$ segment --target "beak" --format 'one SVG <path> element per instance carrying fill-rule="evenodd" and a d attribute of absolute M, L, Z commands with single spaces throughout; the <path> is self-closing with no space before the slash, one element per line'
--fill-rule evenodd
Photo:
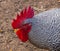
<path fill-rule="evenodd" d="M 14 29 L 15 34 L 19 29 Z"/>

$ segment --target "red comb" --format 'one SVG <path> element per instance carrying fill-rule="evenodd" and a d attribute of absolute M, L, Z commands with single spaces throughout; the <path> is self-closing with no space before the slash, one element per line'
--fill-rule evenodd
<path fill-rule="evenodd" d="M 32 18 L 34 16 L 34 12 L 32 8 L 29 6 L 30 7 L 23 9 L 25 10 L 22 10 L 20 14 L 21 15 L 17 14 L 17 18 L 13 20 L 12 25 L 13 28 L 16 29 L 20 27 L 20 26 L 23 22 L 25 20 L 29 18 Z"/>

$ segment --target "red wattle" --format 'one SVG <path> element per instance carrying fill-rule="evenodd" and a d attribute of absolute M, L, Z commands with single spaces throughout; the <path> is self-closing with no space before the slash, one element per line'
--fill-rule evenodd
<path fill-rule="evenodd" d="M 17 35 L 22 42 L 26 42 L 29 38 L 28 37 L 28 33 L 29 33 L 31 29 L 31 25 L 27 24 L 25 24 L 24 27 L 23 27 L 16 32 Z"/>
<path fill-rule="evenodd" d="M 16 33 L 19 38 L 22 42 L 26 42 L 28 39 L 28 34 L 25 34 L 22 30 L 18 30 Z"/>

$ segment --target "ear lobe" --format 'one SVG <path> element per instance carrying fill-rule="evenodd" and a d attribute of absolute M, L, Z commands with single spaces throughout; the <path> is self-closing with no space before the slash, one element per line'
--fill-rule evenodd
<path fill-rule="evenodd" d="M 32 25 L 30 23 L 26 23 L 28 24 L 25 24 L 26 28 L 26 32 L 29 33 L 31 30 Z"/>

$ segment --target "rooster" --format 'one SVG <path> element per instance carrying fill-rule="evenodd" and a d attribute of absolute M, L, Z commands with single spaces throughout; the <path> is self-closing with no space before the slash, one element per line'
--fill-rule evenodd
<path fill-rule="evenodd" d="M 28 40 L 33 44 L 40 48 L 50 49 L 48 50 L 50 51 L 60 51 L 60 9 L 58 8 L 53 9 L 40 13 L 36 15 L 34 15 L 34 11 L 33 8 L 31 8 L 30 6 L 26 8 L 19 13 L 21 14 L 17 14 L 16 19 L 13 19 L 12 24 L 13 29 L 16 30 L 16 34 L 18 37 L 22 42 L 26 42 Z"/>

